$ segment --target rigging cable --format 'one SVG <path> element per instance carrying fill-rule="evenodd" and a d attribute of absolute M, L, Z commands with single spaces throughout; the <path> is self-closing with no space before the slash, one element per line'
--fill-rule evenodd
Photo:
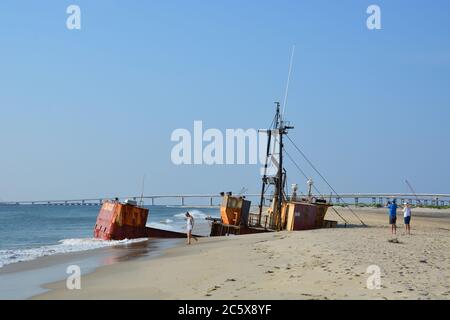
<path fill-rule="evenodd" d="M 286 150 L 287 149 L 283 148 L 284 151 L 288 157 L 294 165 L 302 174 L 306 180 L 308 180 L 308 176 L 305 173 Z M 334 207 L 331 207 L 331 208 L 345 223 L 346 226 L 348 223 L 348 221 L 344 218 L 342 216 Z M 324 198 L 324 195 L 319 191 L 315 185 L 313 185 L 314 190 L 322 197 Z M 302 191 L 301 193 L 303 194 Z"/>
<path fill-rule="evenodd" d="M 308 163 L 311 167 L 322 179 L 335 194 L 341 199 L 343 199 L 342 198 L 325 178 L 312 163 L 301 150 L 287 134 L 286 136 L 293 145 L 295 148 L 303 157 Z M 367 226 L 366 225 L 356 213 L 342 200 L 344 204 L 351 212 L 360 222 L 363 226 Z"/>

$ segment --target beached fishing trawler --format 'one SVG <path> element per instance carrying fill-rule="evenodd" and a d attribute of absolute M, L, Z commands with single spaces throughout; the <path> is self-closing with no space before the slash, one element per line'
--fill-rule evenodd
<path fill-rule="evenodd" d="M 149 209 L 144 207 L 133 200 L 127 200 L 122 203 L 117 200 L 111 201 L 107 201 L 103 203 L 99 213 L 97 219 L 94 229 L 94 237 L 99 239 L 108 240 L 117 240 L 143 238 L 186 238 L 186 233 L 159 229 L 146 226 L 149 213 Z M 196 235 L 194 237 L 200 237 L 202 236 Z"/>
<path fill-rule="evenodd" d="M 326 213 L 331 204 L 324 199 L 314 197 L 311 190 L 313 183 L 311 179 L 308 180 L 308 195 L 304 197 L 297 197 L 297 185 L 292 185 L 292 195 L 288 196 L 286 190 L 286 171 L 283 166 L 283 136 L 287 134 L 288 130 L 294 128 L 283 120 L 280 110 L 280 104 L 276 101 L 276 113 L 272 123 L 272 127 L 265 131 L 268 135 L 266 158 L 262 180 L 262 185 L 260 202 L 256 213 L 250 212 L 251 204 L 244 196 L 234 196 L 230 193 L 222 193 L 223 199 L 220 209 L 221 218 L 207 218 L 211 223 L 211 236 L 221 236 L 231 234 L 245 234 L 286 230 L 290 231 L 299 230 L 307 230 L 328 227 L 333 227 L 337 225 L 337 221 L 325 220 Z M 272 187 L 273 192 L 269 207 L 265 207 L 266 195 Z"/>
<path fill-rule="evenodd" d="M 210 236 L 221 236 L 231 234 L 238 235 L 285 230 L 289 231 L 313 229 L 336 226 L 336 221 L 325 220 L 325 216 L 331 204 L 322 198 L 313 197 L 311 189 L 313 185 L 312 180 L 308 180 L 309 189 L 307 196 L 298 197 L 297 192 L 297 185 L 292 185 L 292 192 L 289 197 L 286 191 L 286 171 L 283 166 L 283 136 L 293 127 L 283 120 L 280 111 L 280 104 L 276 102 L 276 112 L 272 127 L 265 131 L 268 137 L 266 160 L 262 177 L 262 185 L 260 202 L 255 213 L 251 211 L 251 202 L 242 195 L 236 197 L 230 193 L 222 193 L 223 200 L 220 209 L 221 218 L 206 218 L 212 222 Z M 94 229 L 94 237 L 106 240 L 116 240 L 142 238 L 185 238 L 187 233 L 159 229 L 146 226 L 149 210 L 133 200 L 127 200 L 122 203 L 117 200 L 104 202 L 100 210 Z M 269 189 L 273 189 L 272 195 L 267 197 Z M 270 200 L 270 206 L 265 206 L 266 200 Z"/>

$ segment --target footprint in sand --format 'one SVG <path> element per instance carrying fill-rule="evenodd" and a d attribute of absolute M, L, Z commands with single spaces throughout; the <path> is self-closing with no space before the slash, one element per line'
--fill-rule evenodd
<path fill-rule="evenodd" d="M 220 288 L 222 288 L 220 286 L 216 285 L 215 286 L 209 289 L 208 289 L 207 293 L 208 291 L 207 295 L 208 294 L 212 292 L 215 291 Z"/>

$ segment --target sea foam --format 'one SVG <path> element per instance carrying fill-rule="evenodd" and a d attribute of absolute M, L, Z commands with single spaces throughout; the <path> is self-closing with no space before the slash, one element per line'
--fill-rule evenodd
<path fill-rule="evenodd" d="M 201 211 L 196 209 L 192 210 L 189 210 L 189 213 L 196 219 L 203 219 L 207 217 L 207 215 Z M 185 218 L 186 210 L 185 212 L 179 213 L 174 215 L 174 217 L 179 218 Z"/>
<path fill-rule="evenodd" d="M 14 263 L 33 260 L 41 257 L 55 255 L 55 254 L 70 253 L 84 251 L 106 247 L 120 245 L 124 245 L 139 242 L 146 241 L 148 238 L 117 240 L 113 240 L 109 241 L 105 240 L 90 238 L 79 239 L 64 239 L 59 241 L 58 244 L 43 246 L 35 248 L 18 249 L 10 250 L 0 250 L 0 268 L 6 265 Z"/>

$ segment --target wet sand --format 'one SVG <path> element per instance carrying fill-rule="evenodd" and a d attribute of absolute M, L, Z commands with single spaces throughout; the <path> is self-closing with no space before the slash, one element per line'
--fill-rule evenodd
<path fill-rule="evenodd" d="M 26 299 L 49 290 L 43 287 L 47 283 L 62 280 L 68 278 L 67 268 L 74 265 L 79 266 L 82 275 L 95 271 L 98 267 L 108 266 L 127 261 L 139 259 L 151 259 L 160 256 L 165 249 L 181 244 L 179 239 L 168 240 L 151 239 L 134 243 L 124 244 L 80 252 L 60 254 L 42 257 L 29 261 L 10 264 L 0 268 L 0 299 Z"/>
<path fill-rule="evenodd" d="M 405 235 L 402 216 L 398 217 L 399 232 L 396 237 L 391 237 L 386 209 L 357 209 L 357 213 L 368 226 L 362 228 L 348 210 L 337 208 L 352 224 L 345 228 L 325 229 L 295 232 L 284 232 L 214 238 L 202 238 L 191 246 L 182 245 L 165 251 L 164 255 L 154 259 L 127 261 L 100 268 L 81 278 L 81 290 L 67 290 L 63 281 L 46 285 L 51 291 L 34 297 L 36 299 L 450 299 L 450 212 L 440 210 L 437 218 L 431 217 L 433 210 L 413 211 L 411 236 Z M 367 288 L 367 280 L 373 275 L 366 272 L 370 266 L 378 266 L 381 273 L 381 289 L 371 289 Z M 337 219 L 336 214 L 330 213 L 328 218 Z M 399 242 L 392 242 L 394 238 Z"/>

